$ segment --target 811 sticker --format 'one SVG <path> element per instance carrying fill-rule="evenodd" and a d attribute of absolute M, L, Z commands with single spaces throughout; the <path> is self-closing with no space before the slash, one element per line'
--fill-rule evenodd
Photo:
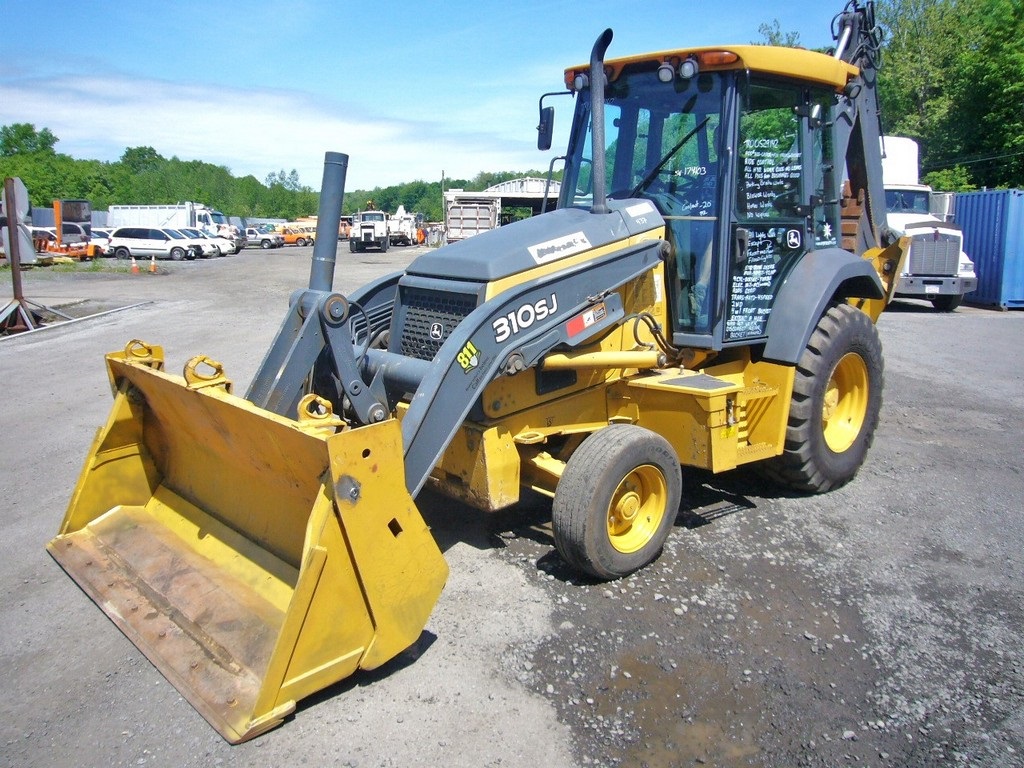
<path fill-rule="evenodd" d="M 467 342 L 457 356 L 457 361 L 464 372 L 467 373 L 479 365 L 479 352 L 471 340 Z"/>

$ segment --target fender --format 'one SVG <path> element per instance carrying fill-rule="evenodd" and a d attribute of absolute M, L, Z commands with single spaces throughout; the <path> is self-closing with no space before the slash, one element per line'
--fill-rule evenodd
<path fill-rule="evenodd" d="M 884 296 L 882 284 L 871 262 L 842 249 L 832 248 L 807 253 L 793 269 L 778 292 L 766 328 L 767 341 L 762 355 L 766 360 L 795 365 L 802 354 L 818 321 L 830 303 L 856 297 L 878 299 Z"/>

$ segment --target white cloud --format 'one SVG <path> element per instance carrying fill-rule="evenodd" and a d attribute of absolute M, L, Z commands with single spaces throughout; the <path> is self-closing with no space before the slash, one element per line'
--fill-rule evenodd
<path fill-rule="evenodd" d="M 418 179 L 435 180 L 444 171 L 449 178 L 470 178 L 480 171 L 524 169 L 546 165 L 547 160 L 532 148 L 536 105 L 499 97 L 459 108 L 443 105 L 442 99 L 411 104 L 404 118 L 393 119 L 367 113 L 363 106 L 341 101 L 326 102 L 301 91 L 230 89 L 121 76 L 101 77 L 60 76 L 47 79 L 0 82 L 0 124 L 26 122 L 49 129 L 60 139 L 56 150 L 80 159 L 117 160 L 127 147 L 150 146 L 165 157 L 204 161 L 228 167 L 235 176 L 253 175 L 261 181 L 271 172 L 297 170 L 302 184 L 318 189 L 326 150 L 350 155 L 347 189 L 369 189 Z"/>

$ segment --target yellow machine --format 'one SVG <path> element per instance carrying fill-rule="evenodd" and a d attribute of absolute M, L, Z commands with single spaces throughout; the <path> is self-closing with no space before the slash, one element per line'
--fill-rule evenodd
<path fill-rule="evenodd" d="M 91 207 L 88 201 L 80 200 L 54 200 L 55 231 L 55 240 L 43 242 L 43 251 L 49 254 L 82 260 L 89 260 L 102 255 L 100 249 L 89 242 L 88 238 L 91 231 Z"/>
<path fill-rule="evenodd" d="M 838 18 L 836 54 L 754 46 L 696 48 L 604 61 L 611 30 L 597 40 L 589 65 L 566 69 L 565 81 L 576 106 L 556 210 L 441 248 L 345 297 L 332 291 L 336 240 L 315 243 L 308 289 L 294 294 L 286 320 L 244 397 L 235 396 L 219 362 L 193 357 L 180 377 L 164 373 L 162 349 L 136 340 L 106 357 L 115 404 L 91 451 L 51 554 L 228 741 L 243 741 L 278 724 L 301 698 L 354 672 L 380 665 L 416 641 L 443 586 L 448 569 L 413 500 L 427 482 L 485 511 L 516 504 L 524 487 L 552 497 L 552 527 L 557 549 L 569 564 L 596 579 L 616 579 L 657 559 L 679 511 L 682 466 L 721 471 L 752 463 L 789 488 L 820 493 L 852 480 L 867 454 L 880 413 L 883 363 L 874 322 L 890 297 L 905 247 L 885 232 L 875 93 L 877 37 L 871 6 L 852 1 Z M 339 224 L 347 157 L 327 153 L 318 222 L 333 233 Z M 542 106 L 539 146 L 549 147 L 554 108 Z"/>

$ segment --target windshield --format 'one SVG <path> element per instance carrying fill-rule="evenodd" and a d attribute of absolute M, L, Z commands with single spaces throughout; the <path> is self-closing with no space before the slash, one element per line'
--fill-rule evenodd
<path fill-rule="evenodd" d="M 605 118 L 606 174 L 609 198 L 647 197 L 653 200 L 664 215 L 716 216 L 718 150 L 716 144 L 722 119 L 722 76 L 716 73 L 703 73 L 689 80 L 676 80 L 667 84 L 659 81 L 655 64 L 646 62 L 627 69 L 606 90 Z M 566 172 L 566 182 L 562 186 L 562 206 L 589 207 L 593 201 L 593 151 L 589 96 L 585 92 L 580 95 Z"/>
<path fill-rule="evenodd" d="M 907 190 L 887 189 L 885 192 L 887 213 L 905 213 L 909 212 L 926 214 L 930 213 L 929 204 L 930 196 L 928 190 Z"/>
<path fill-rule="evenodd" d="M 162 230 L 171 237 L 175 239 L 188 239 L 185 235 L 178 231 L 173 229 L 166 229 Z"/>
<path fill-rule="evenodd" d="M 605 115 L 605 175 L 609 200 L 643 197 L 653 201 L 666 221 L 666 236 L 674 252 L 669 268 L 677 294 L 673 298 L 676 329 L 683 332 L 707 334 L 711 328 L 709 296 L 713 294 L 716 279 L 711 270 L 724 172 L 719 166 L 726 87 L 723 74 L 713 72 L 665 83 L 658 79 L 657 62 L 645 61 L 625 67 L 621 75 L 606 88 Z M 589 94 L 585 91 L 579 95 L 560 201 L 562 207 L 591 207 L 593 203 L 593 143 Z"/>
<path fill-rule="evenodd" d="M 384 212 L 364 212 L 360 214 L 360 221 L 384 221 Z"/>

